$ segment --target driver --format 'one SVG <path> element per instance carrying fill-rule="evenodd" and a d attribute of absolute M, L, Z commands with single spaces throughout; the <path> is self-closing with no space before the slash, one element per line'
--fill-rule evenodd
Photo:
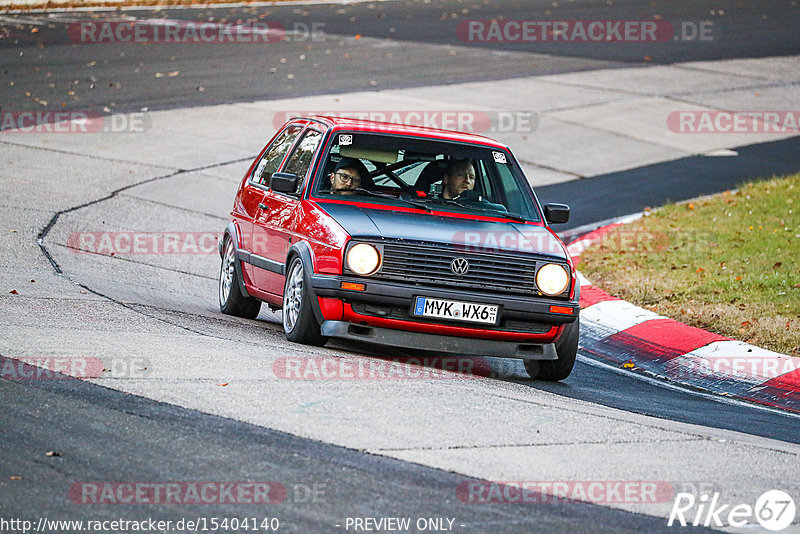
<path fill-rule="evenodd" d="M 342 157 L 331 174 L 330 176 L 332 193 L 341 194 L 353 194 L 357 188 L 361 187 L 362 180 L 368 173 L 367 169 L 360 160 L 353 158 Z"/>
<path fill-rule="evenodd" d="M 443 180 L 442 197 L 446 199 L 454 199 L 458 197 L 467 190 L 472 191 L 475 185 L 476 173 L 471 160 L 467 159 L 461 159 L 459 160 L 451 160 L 446 169 L 443 176 Z"/>

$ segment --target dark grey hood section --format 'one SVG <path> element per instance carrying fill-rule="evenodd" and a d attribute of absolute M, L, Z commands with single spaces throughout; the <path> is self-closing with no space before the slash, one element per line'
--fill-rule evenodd
<path fill-rule="evenodd" d="M 566 255 L 562 245 L 543 227 L 513 222 L 504 223 L 464 218 L 438 216 L 423 212 L 407 212 L 362 208 L 354 204 L 319 203 L 320 207 L 328 213 L 354 238 L 373 240 L 385 239 L 444 244 L 479 252 L 494 252 L 523 253 L 549 256 L 564 260 Z"/>

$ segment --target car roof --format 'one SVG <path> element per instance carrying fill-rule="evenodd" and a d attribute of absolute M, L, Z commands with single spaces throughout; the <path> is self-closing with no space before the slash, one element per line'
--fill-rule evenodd
<path fill-rule="evenodd" d="M 312 115 L 308 117 L 299 117 L 294 120 L 311 119 L 326 124 L 334 130 L 349 130 L 406 135 L 474 144 L 487 145 L 495 148 L 508 149 L 506 145 L 490 138 L 481 135 L 456 131 L 394 123 L 382 122 L 360 119 L 320 115 Z"/>

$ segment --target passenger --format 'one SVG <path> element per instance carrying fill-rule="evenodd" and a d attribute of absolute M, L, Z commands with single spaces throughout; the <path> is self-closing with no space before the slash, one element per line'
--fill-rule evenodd
<path fill-rule="evenodd" d="M 473 190 L 475 185 L 476 173 L 471 160 L 467 159 L 451 160 L 444 172 L 443 180 L 442 197 L 446 199 L 454 199 L 460 196 L 463 192 Z"/>
<path fill-rule="evenodd" d="M 357 159 L 343 157 L 337 164 L 330 176 L 331 184 L 331 192 L 339 194 L 353 194 L 355 189 L 361 187 L 362 181 L 367 175 L 368 171 L 362 162 Z"/>

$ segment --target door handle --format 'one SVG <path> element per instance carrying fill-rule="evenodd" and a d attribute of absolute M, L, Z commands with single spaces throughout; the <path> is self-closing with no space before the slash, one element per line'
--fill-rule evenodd
<path fill-rule="evenodd" d="M 262 210 L 267 210 L 268 208 L 268 206 L 267 205 L 263 203 L 259 203 L 258 207 Z"/>

